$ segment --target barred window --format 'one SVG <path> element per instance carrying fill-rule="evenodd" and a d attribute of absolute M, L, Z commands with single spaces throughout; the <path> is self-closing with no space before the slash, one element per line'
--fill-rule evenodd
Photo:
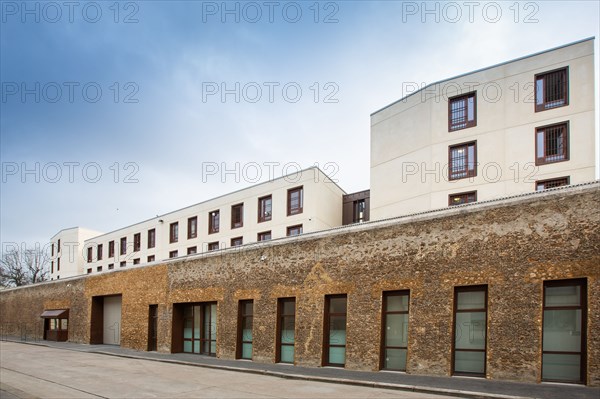
<path fill-rule="evenodd" d="M 476 126 L 476 93 L 473 92 L 468 94 L 449 99 L 449 131 L 453 131 L 472 127 Z"/>
<path fill-rule="evenodd" d="M 555 108 L 568 105 L 568 68 L 561 69 L 536 75 L 535 78 L 535 111 L 537 112 Z"/>
<path fill-rule="evenodd" d="M 465 143 L 449 147 L 449 180 L 454 180 L 476 176 L 476 142 L 471 142 L 469 143 Z"/>
<path fill-rule="evenodd" d="M 540 165 L 544 164 L 564 161 L 568 160 L 568 122 L 536 128 L 536 165 Z"/>
<path fill-rule="evenodd" d="M 549 180 L 536 181 L 536 191 L 540 191 L 548 189 L 562 186 L 569 185 L 569 177 L 560 177 L 562 178 L 548 179 Z"/>
<path fill-rule="evenodd" d="M 477 192 L 475 191 L 471 191 L 473 192 L 469 192 L 454 194 L 449 195 L 449 206 L 452 206 L 464 204 L 475 202 L 477 201 Z"/>

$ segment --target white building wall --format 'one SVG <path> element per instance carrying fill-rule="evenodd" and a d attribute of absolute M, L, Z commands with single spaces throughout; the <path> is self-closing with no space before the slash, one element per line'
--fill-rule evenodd
<path fill-rule="evenodd" d="M 594 111 L 595 107 L 593 38 L 580 42 L 454 78 L 434 84 L 371 115 L 371 220 L 446 207 L 449 195 L 476 190 L 479 201 L 534 191 L 536 181 L 569 175 L 571 184 L 595 180 L 595 140 Z M 554 70 L 565 66 L 569 68 L 569 105 L 535 113 L 534 94 L 534 75 Z M 535 128 L 564 121 L 569 121 L 569 160 L 535 167 Z M 453 181 L 448 180 L 448 151 L 450 146 L 471 141 L 477 141 L 477 176 Z M 448 132 L 448 98 L 473 91 L 477 91 L 477 126 L 456 131 Z"/>
<path fill-rule="evenodd" d="M 84 241 L 100 234 L 100 232 L 88 229 L 78 227 L 74 227 L 61 230 L 61 231 L 51 238 L 51 271 L 50 276 L 51 280 L 75 276 L 83 273 L 84 257 L 85 257 L 84 248 Z"/>

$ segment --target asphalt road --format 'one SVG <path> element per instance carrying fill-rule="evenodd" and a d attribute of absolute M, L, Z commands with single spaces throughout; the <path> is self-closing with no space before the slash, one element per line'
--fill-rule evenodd
<path fill-rule="evenodd" d="M 7 342 L 0 342 L 0 399 L 31 398 L 204 398 L 318 398 L 362 399 L 373 398 L 439 399 L 450 398 L 445 396 L 326 383 L 285 379 L 269 376 L 220 370 L 104 355 Z"/>

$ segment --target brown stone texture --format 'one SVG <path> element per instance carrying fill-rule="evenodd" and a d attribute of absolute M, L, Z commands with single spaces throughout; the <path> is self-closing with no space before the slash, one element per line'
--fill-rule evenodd
<path fill-rule="evenodd" d="M 345 228 L 208 254 L 158 265 L 89 276 L 0 292 L 2 324 L 41 323 L 39 315 L 45 308 L 70 307 L 69 341 L 87 343 L 90 338 L 91 297 L 122 294 L 122 347 L 147 350 L 148 305 L 159 304 L 159 352 L 170 352 L 172 335 L 182 331 L 172 331 L 172 311 L 174 303 L 217 302 L 217 357 L 232 359 L 236 354 L 238 300 L 254 299 L 254 326 L 253 361 L 270 363 L 275 361 L 277 298 L 294 296 L 297 300 L 295 361 L 298 366 L 321 366 L 323 337 L 324 295 L 348 294 L 347 345 L 346 367 L 355 370 L 375 370 L 379 369 L 382 292 L 389 290 L 410 290 L 410 309 L 407 372 L 415 374 L 451 375 L 454 288 L 458 286 L 488 285 L 487 378 L 536 382 L 541 380 L 542 312 L 543 281 L 587 277 L 588 297 L 587 353 L 587 384 L 600 386 L 600 228 L 600 192 L 598 183 L 585 186 Z"/>

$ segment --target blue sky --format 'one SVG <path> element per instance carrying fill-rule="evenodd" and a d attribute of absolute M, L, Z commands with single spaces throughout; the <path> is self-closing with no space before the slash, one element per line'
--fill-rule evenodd
<path fill-rule="evenodd" d="M 61 2 L 24 2 L 1 1 L 0 66 L 2 93 L 0 104 L 0 154 L 2 165 L 0 207 L 2 243 L 44 243 L 62 228 L 80 226 L 102 231 L 109 231 L 256 183 L 255 165 L 259 165 L 262 179 L 318 164 L 328 171 L 348 193 L 369 188 L 369 114 L 402 97 L 403 82 L 429 83 L 599 34 L 599 6 L 597 1 L 480 2 L 470 10 L 467 2 L 439 3 L 403 2 L 342 1 L 338 2 L 277 2 L 125 1 L 74 2 L 71 10 Z M 206 175 L 202 170 L 218 164 L 217 175 Z M 239 163 L 239 173 L 221 174 L 222 168 L 233 169 Z M 222 98 L 222 88 L 231 91 Z M 596 40 L 596 66 L 599 51 Z"/>

